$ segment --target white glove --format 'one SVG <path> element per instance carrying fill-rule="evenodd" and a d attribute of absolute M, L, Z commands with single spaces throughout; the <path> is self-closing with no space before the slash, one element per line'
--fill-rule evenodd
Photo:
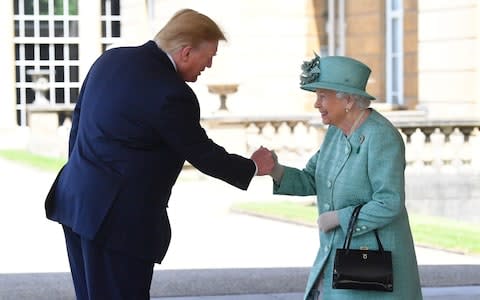
<path fill-rule="evenodd" d="M 337 211 L 329 211 L 324 213 L 320 214 L 317 220 L 317 223 L 320 231 L 325 232 L 327 232 L 333 229 L 338 226 L 339 226 L 339 220 L 338 216 Z"/>
<path fill-rule="evenodd" d="M 281 180 L 283 176 L 284 172 L 284 166 L 278 163 L 278 158 L 275 152 L 273 151 L 271 151 L 274 162 L 274 166 L 270 174 L 270 175 L 276 183 L 279 183 Z"/>

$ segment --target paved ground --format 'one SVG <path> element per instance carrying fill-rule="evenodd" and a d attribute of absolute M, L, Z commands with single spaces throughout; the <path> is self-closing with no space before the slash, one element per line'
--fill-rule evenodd
<path fill-rule="evenodd" d="M 169 213 L 172 225 L 172 242 L 168 253 L 162 265 L 156 265 L 155 270 L 185 269 L 309 267 L 313 260 L 318 244 L 317 231 L 313 228 L 232 213 L 228 210 L 234 201 L 277 200 L 271 194 L 271 187 L 269 178 L 255 178 L 247 192 L 238 190 L 217 180 L 207 178 L 196 171 L 186 171 L 174 189 L 169 208 Z M 56 174 L 36 170 L 0 159 L 0 236 L 1 240 L 0 273 L 24 273 L 69 272 L 67 258 L 61 229 L 59 225 L 46 220 L 44 216 L 43 200 Z M 464 255 L 420 247 L 416 247 L 416 251 L 419 264 L 480 264 L 480 257 Z M 466 297 L 480 297 L 480 290 L 476 287 L 463 288 L 424 289 L 426 299 L 475 299 Z M 235 295 L 220 297 L 207 297 L 211 299 L 226 300 L 235 299 L 244 300 L 297 299 L 301 298 L 299 294 L 276 294 L 274 295 Z M 207 299 L 208 298 L 162 298 L 166 300 L 182 300 Z"/>
<path fill-rule="evenodd" d="M 478 287 L 447 287 L 443 288 L 424 288 L 422 289 L 424 300 L 476 300 L 480 299 L 480 292 Z M 151 300 L 225 300 L 299 300 L 303 299 L 303 294 L 299 293 L 283 293 L 281 294 L 268 294 L 236 295 L 220 296 L 198 297 L 170 297 L 154 298 Z"/>

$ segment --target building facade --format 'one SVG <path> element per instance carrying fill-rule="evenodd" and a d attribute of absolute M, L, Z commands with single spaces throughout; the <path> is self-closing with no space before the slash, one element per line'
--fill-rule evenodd
<path fill-rule="evenodd" d="M 18 130 L 28 133 L 29 125 L 28 108 L 39 103 L 57 112 L 60 124 L 76 101 L 82 81 L 94 60 L 107 48 L 126 45 L 139 45 L 150 39 L 175 11 L 187 7 L 199 10 L 215 19 L 225 31 L 228 42 L 221 44 L 212 69 L 207 70 L 192 87 L 199 97 L 203 115 L 214 113 L 218 106 L 218 96 L 209 92 L 208 85 L 238 84 L 237 92 L 228 96 L 229 112 L 245 115 L 313 113 L 313 95 L 299 90 L 299 72 L 302 61 L 310 59 L 316 53 L 322 55 L 348 55 L 365 62 L 373 69 L 367 90 L 378 98 L 374 105 L 382 111 L 411 111 L 428 119 L 479 119 L 480 112 L 480 0 L 441 1 L 437 0 L 310 0 L 299 1 L 207 0 L 202 1 L 182 0 L 99 0 L 95 6 L 92 1 L 64 0 L 0 1 L 0 17 L 4 20 L 0 30 L 0 39 L 3 45 L 0 66 L 2 96 L 0 100 L 0 128 L 2 135 L 1 147 L 6 147 L 20 136 Z"/>

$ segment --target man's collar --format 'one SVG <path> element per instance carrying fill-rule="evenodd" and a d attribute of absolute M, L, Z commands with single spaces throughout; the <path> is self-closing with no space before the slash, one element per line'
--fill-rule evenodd
<path fill-rule="evenodd" d="M 165 52 L 168 57 L 172 63 L 176 71 L 177 71 L 177 67 L 174 60 L 173 59 L 173 58 L 169 53 Z"/>

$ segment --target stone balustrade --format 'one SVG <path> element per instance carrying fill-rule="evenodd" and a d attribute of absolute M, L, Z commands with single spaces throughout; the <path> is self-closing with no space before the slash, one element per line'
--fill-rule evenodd
<path fill-rule="evenodd" d="M 230 151 L 247 155 L 262 145 L 282 154 L 288 160 L 304 160 L 316 151 L 321 144 L 326 128 L 322 123 L 318 113 L 313 113 L 281 115 L 241 115 L 228 113 L 201 117 L 201 122 L 213 140 L 224 146 Z M 434 167 L 449 166 L 457 167 L 470 166 L 480 169 L 480 160 L 474 155 L 480 151 L 479 136 L 480 120 L 433 120 L 426 118 L 421 111 L 390 111 L 384 113 L 399 130 L 404 137 L 406 148 L 406 159 L 409 166 L 430 166 Z M 67 141 L 73 106 L 54 107 L 50 106 L 32 106 L 28 109 L 29 123 L 31 134 L 29 148 L 34 152 L 55 155 L 65 155 Z"/>
<path fill-rule="evenodd" d="M 480 208 L 480 161 L 476 153 L 480 153 L 480 120 L 433 120 L 426 118 L 422 111 L 387 111 L 382 113 L 392 121 L 404 138 L 406 149 L 406 191 L 407 207 L 413 212 L 447 217 L 465 221 L 480 222 L 480 217 L 477 212 Z M 248 156 L 261 146 L 275 150 L 282 164 L 302 168 L 310 156 L 318 150 L 322 142 L 326 129 L 317 113 L 291 115 L 239 115 L 228 112 L 201 117 L 201 122 L 210 137 L 219 144 L 225 147 L 227 151 Z M 29 110 L 30 130 L 29 149 L 35 153 L 62 156 L 67 156 L 68 136 L 71 124 L 71 111 L 66 107 L 51 109 L 43 107 Z"/>
<path fill-rule="evenodd" d="M 288 160 L 295 159 L 304 159 L 312 154 L 319 148 L 326 130 L 319 117 L 318 113 L 281 115 L 242 115 L 227 113 L 202 117 L 202 124 L 213 139 L 231 151 L 247 155 L 262 145 L 283 154 Z M 434 167 L 449 166 L 472 166 L 480 169 L 480 162 L 474 153 L 480 153 L 479 136 L 480 120 L 433 120 L 426 118 L 422 112 L 416 111 L 392 111 L 384 113 L 399 130 L 404 137 L 406 148 L 406 159 L 409 166 L 430 166 Z M 32 106 L 28 109 L 29 123 L 31 134 L 29 148 L 34 152 L 55 155 L 65 155 L 67 141 L 73 106 Z"/>
<path fill-rule="evenodd" d="M 449 166 L 478 166 L 479 161 L 473 154 L 479 152 L 479 136 L 480 120 L 428 120 L 421 113 L 415 112 L 400 111 L 384 113 L 399 130 L 403 137 L 406 145 L 406 159 L 409 166 L 430 166 L 434 167 Z M 267 115 L 251 116 L 231 115 L 213 116 L 203 117 L 202 121 L 210 134 L 222 128 L 237 128 L 237 135 L 232 139 L 242 139 L 244 143 L 243 150 L 247 153 L 251 153 L 261 145 L 298 158 L 306 159 L 305 155 L 310 155 L 319 148 L 326 130 L 325 126 L 321 123 L 318 114 L 302 114 L 300 115 Z"/>
<path fill-rule="evenodd" d="M 435 120 L 427 119 L 422 112 L 392 111 L 383 113 L 398 129 L 404 138 L 406 149 L 406 205 L 412 213 L 446 217 L 461 221 L 480 222 L 480 217 L 477 213 L 480 208 L 480 161 L 475 153 L 480 153 L 480 139 L 479 134 L 480 120 Z M 236 116 L 232 115 L 205 117 L 202 121 L 210 135 L 224 128 L 236 128 L 236 132 L 231 130 L 228 135 L 213 139 L 223 145 L 229 145 L 229 141 L 235 141 L 238 147 L 230 150 L 248 155 L 254 151 L 261 145 L 275 150 L 282 164 L 302 168 L 310 157 L 321 145 L 326 129 L 317 113 L 300 115 L 266 116 Z"/>

